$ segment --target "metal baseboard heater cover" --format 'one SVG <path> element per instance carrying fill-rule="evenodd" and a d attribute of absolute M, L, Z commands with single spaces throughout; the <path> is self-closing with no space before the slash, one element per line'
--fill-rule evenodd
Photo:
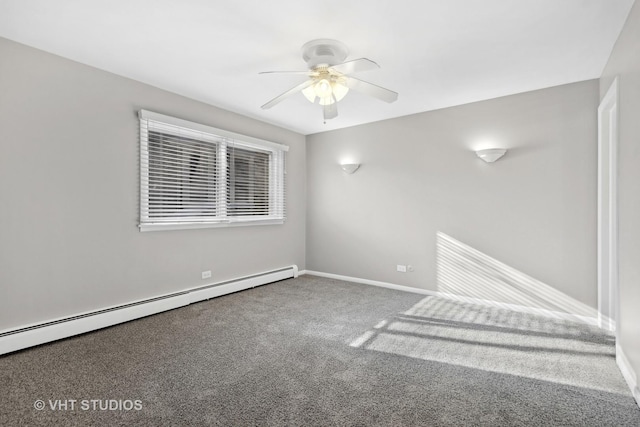
<path fill-rule="evenodd" d="M 0 355 L 57 340 L 92 331 L 181 307 L 194 303 L 205 300 L 274 282 L 298 276 L 298 269 L 296 265 L 283 268 L 190 289 L 183 291 L 90 312 L 27 326 L 11 330 L 0 332 Z"/>

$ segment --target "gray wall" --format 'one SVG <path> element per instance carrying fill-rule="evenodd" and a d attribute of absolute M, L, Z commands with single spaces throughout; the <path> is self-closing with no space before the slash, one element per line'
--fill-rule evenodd
<path fill-rule="evenodd" d="M 619 93 L 618 105 L 619 119 L 618 185 L 619 221 L 619 293 L 620 301 L 619 324 L 619 343 L 637 375 L 640 375 L 640 184 L 640 4 L 635 2 L 603 73 L 600 83 L 600 96 L 604 96 L 616 76 L 618 77 Z"/>
<path fill-rule="evenodd" d="M 592 80 L 308 136 L 307 141 L 307 269 L 553 310 L 594 316 L 597 305 L 596 268 L 596 209 L 598 80 Z M 471 150 L 490 145 L 509 148 L 507 155 L 493 164 L 485 164 Z M 338 165 L 341 160 L 357 161 L 363 165 L 354 175 L 343 174 Z M 412 264 L 416 271 L 409 273 L 396 273 L 396 264 Z"/>
<path fill-rule="evenodd" d="M 305 137 L 300 135 L 9 41 L 0 39 L 0 269 L 0 330 L 7 329 L 169 293 L 215 281 L 232 278 L 293 264 L 305 267 Z M 139 233 L 137 228 L 139 187 L 138 124 L 136 112 L 142 108 L 289 145 L 288 172 L 288 219 L 284 225 Z M 203 270 L 213 270 L 213 279 L 201 280 Z"/>
<path fill-rule="evenodd" d="M 296 263 L 302 268 L 499 301 L 588 315 L 596 304 L 596 112 L 598 101 L 598 80 L 578 83 L 314 135 L 306 137 L 6 40 L 0 39 L 0 193 L 4 205 L 0 213 L 0 330 L 164 294 L 203 284 L 199 272 L 212 269 L 214 282 Z M 138 126 L 136 111 L 143 108 L 290 145 L 288 168 L 288 219 L 286 225 L 140 233 L 137 228 L 138 202 Z M 511 150 L 501 161 L 486 165 L 471 152 L 491 143 Z M 363 166 L 353 175 L 345 175 L 337 164 L 343 160 L 361 162 Z M 416 270 L 406 274 L 395 272 L 395 264 L 411 264 Z"/>

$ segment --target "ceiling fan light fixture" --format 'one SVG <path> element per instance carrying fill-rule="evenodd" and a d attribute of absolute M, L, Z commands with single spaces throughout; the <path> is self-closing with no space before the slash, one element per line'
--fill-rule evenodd
<path fill-rule="evenodd" d="M 321 79 L 321 80 L 302 90 L 303 95 L 312 103 L 315 103 L 318 98 L 319 100 L 318 104 L 322 106 L 326 105 L 330 105 L 343 99 L 349 91 L 349 88 L 338 81 L 330 81 L 327 79 Z M 322 87 L 317 87 L 322 84 Z M 327 89 L 327 84 L 329 85 Z"/>
<path fill-rule="evenodd" d="M 336 101 L 339 101 L 343 99 L 349 91 L 348 87 L 338 82 L 333 82 L 332 85 L 332 92 L 336 99 Z"/>
<path fill-rule="evenodd" d="M 311 85 L 306 88 L 302 90 L 303 95 L 312 103 L 316 103 L 315 102 L 317 96 L 315 90 L 314 85 Z"/>
<path fill-rule="evenodd" d="M 350 75 L 354 73 L 379 68 L 378 64 L 366 58 L 361 58 L 344 62 L 348 54 L 348 50 L 344 44 L 338 41 L 329 39 L 317 39 L 306 43 L 302 48 L 303 58 L 307 64 L 308 71 L 282 71 L 264 72 L 260 74 L 283 73 L 305 75 L 309 78 L 261 106 L 262 109 L 269 109 L 295 93 L 302 92 L 306 99 L 313 104 L 318 104 L 323 107 L 323 116 L 325 121 L 337 117 L 338 113 L 337 103 L 343 99 L 352 88 L 358 91 L 389 103 L 397 100 L 398 94 L 390 90 L 365 82 Z"/>
<path fill-rule="evenodd" d="M 331 96 L 327 96 L 329 97 L 319 98 L 319 105 L 323 106 L 332 104 L 335 102 L 333 97 Z"/>
<path fill-rule="evenodd" d="M 331 97 L 332 93 L 332 85 L 328 78 L 322 78 L 313 85 L 316 95 L 321 98 Z"/>

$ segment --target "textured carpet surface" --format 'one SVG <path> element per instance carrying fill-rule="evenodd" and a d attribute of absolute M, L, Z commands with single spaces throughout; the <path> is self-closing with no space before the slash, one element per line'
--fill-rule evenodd
<path fill-rule="evenodd" d="M 215 299 L 135 321 L 0 357 L 0 426 L 39 425 L 271 425 L 498 426 L 551 425 L 576 426 L 640 426 L 640 412 L 615 364 L 613 338 L 592 327 L 494 308 L 310 276 L 302 276 Z"/>

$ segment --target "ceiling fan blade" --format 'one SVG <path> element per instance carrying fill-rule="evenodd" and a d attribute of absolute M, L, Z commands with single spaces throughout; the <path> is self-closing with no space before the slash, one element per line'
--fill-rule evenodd
<path fill-rule="evenodd" d="M 257 73 L 259 74 L 285 74 L 304 75 L 310 75 L 314 74 L 314 72 L 310 70 L 306 70 L 308 71 L 265 71 Z"/>
<path fill-rule="evenodd" d="M 338 104 L 334 97 L 334 101 L 332 104 L 324 105 L 323 110 L 324 121 L 337 117 L 338 114 L 337 105 Z"/>
<path fill-rule="evenodd" d="M 332 66 L 330 68 L 340 73 L 345 74 L 351 74 L 357 72 L 366 71 L 374 69 L 381 68 L 377 63 L 366 58 L 360 58 Z"/>
<path fill-rule="evenodd" d="M 268 109 L 274 106 L 282 101 L 288 97 L 294 94 L 303 90 L 314 83 L 314 80 L 310 79 L 292 88 L 261 106 L 262 109 Z"/>
<path fill-rule="evenodd" d="M 398 93 L 364 81 L 353 77 L 346 77 L 346 86 L 350 88 L 365 94 L 379 99 L 386 102 L 391 103 L 397 100 L 398 96 Z"/>

